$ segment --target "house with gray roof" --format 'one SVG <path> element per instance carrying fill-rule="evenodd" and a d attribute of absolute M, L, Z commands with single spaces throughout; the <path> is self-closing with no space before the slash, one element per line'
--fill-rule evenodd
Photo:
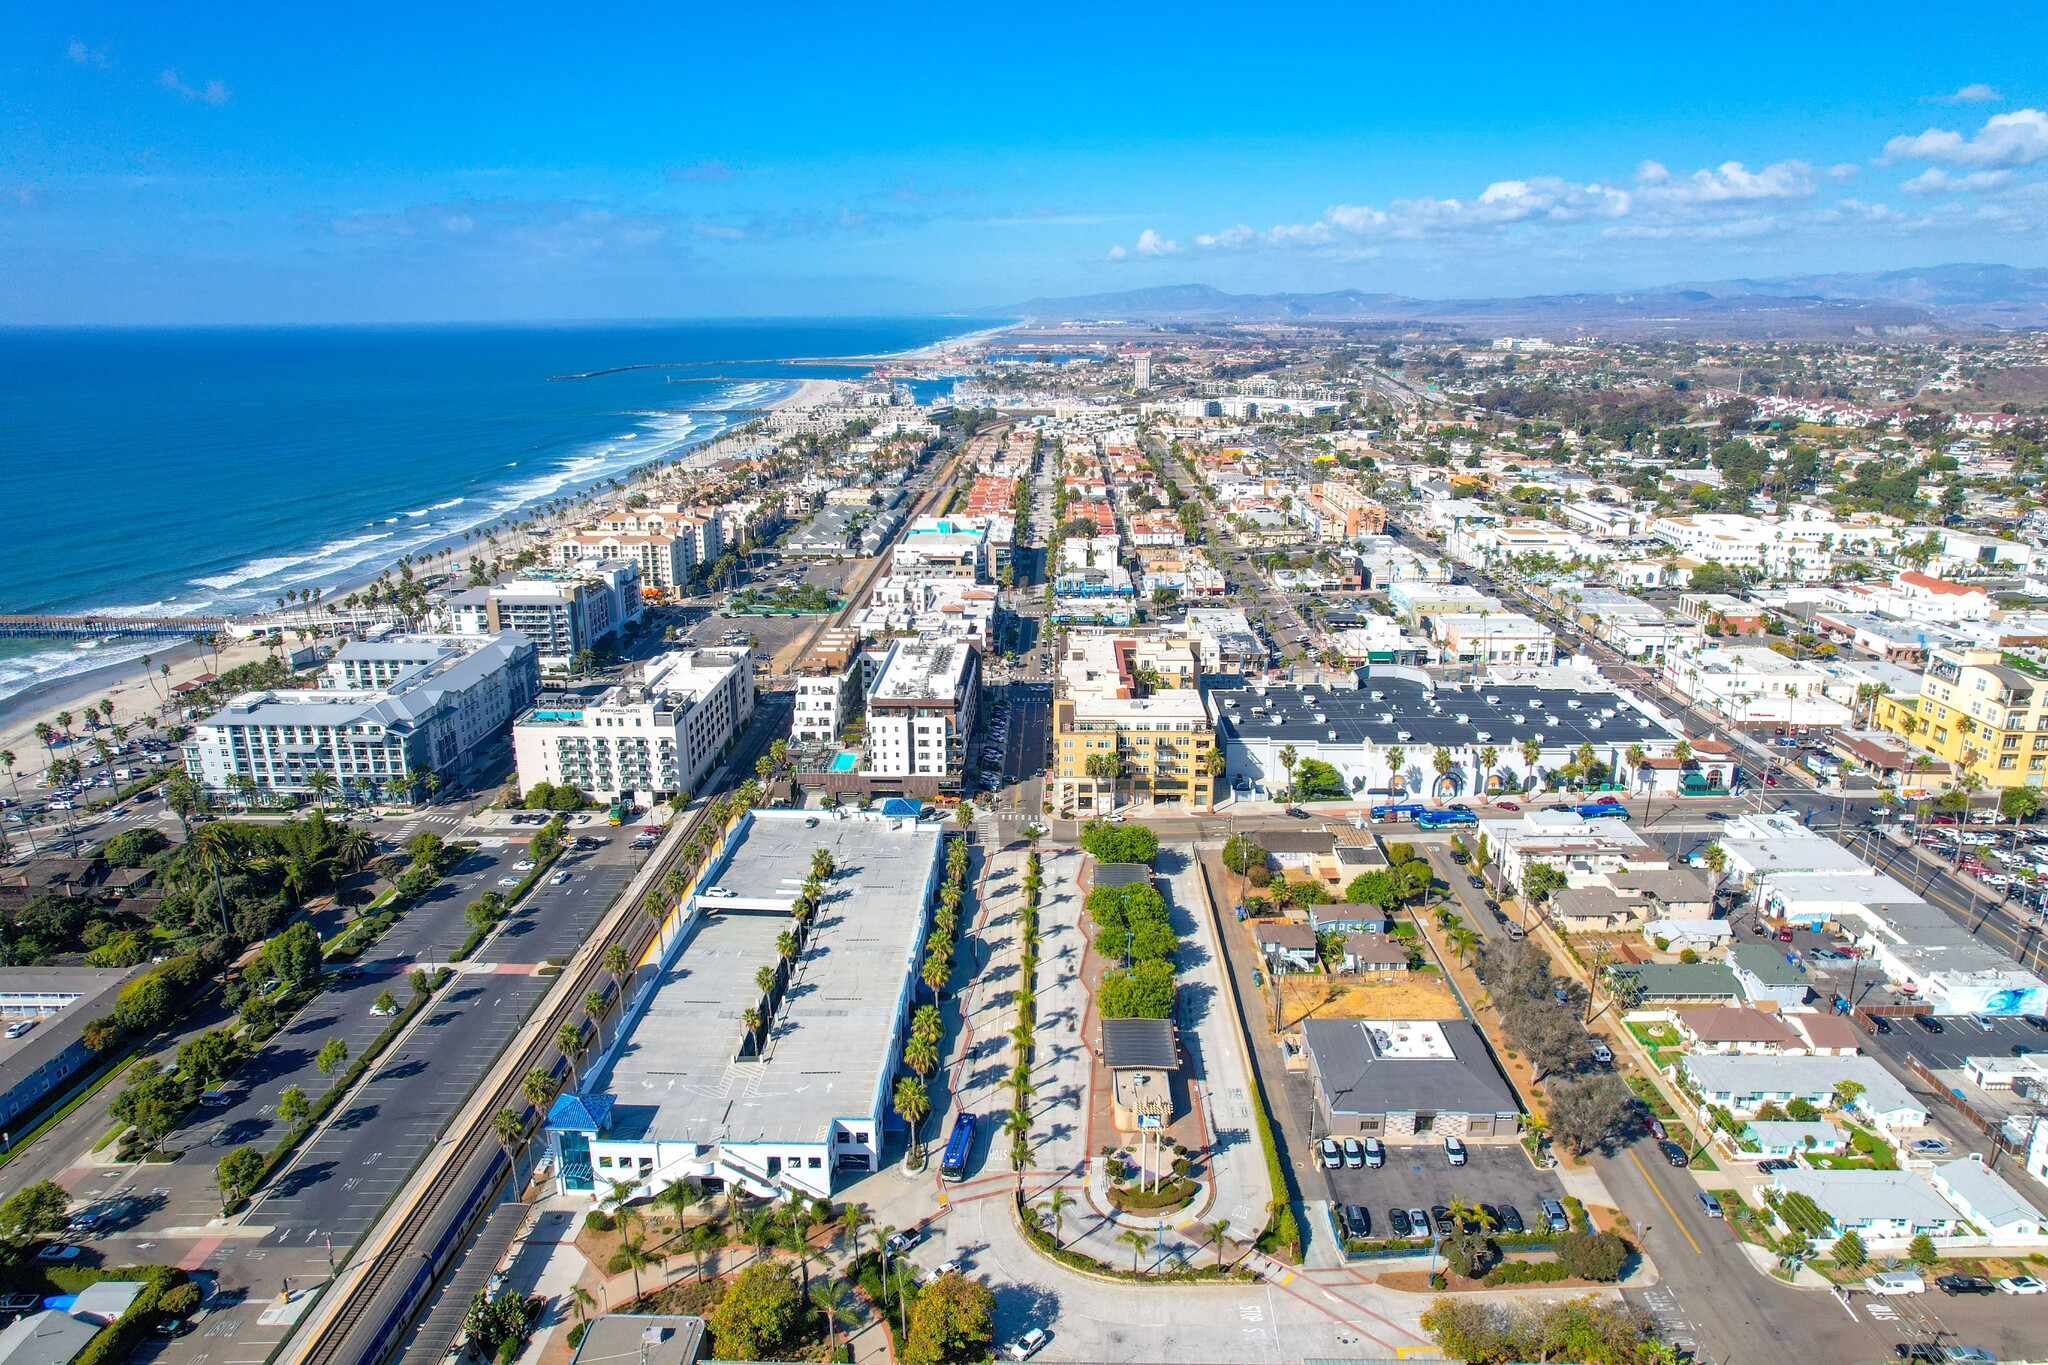
<path fill-rule="evenodd" d="M 1908 1171 L 1846 1170 L 1837 1171 L 1796 1168 L 1778 1173 L 1772 1184 L 1783 1195 L 1805 1195 L 1828 1221 L 1828 1230 L 1813 1240 L 1817 1243 L 1830 1242 L 1852 1230 L 1869 1246 L 1873 1243 L 1904 1243 L 1921 1234 L 1938 1237 L 1955 1234 L 1963 1217 L 1924 1177 Z"/>
<path fill-rule="evenodd" d="M 1928 1175 L 1929 1182 L 1963 1214 L 1973 1226 L 1997 1243 L 2038 1242 L 2048 1236 L 2048 1219 L 2016 1187 L 1988 1168 L 1975 1153 L 1936 1166 Z"/>
<path fill-rule="evenodd" d="M 1314 1087 L 1316 1124 L 1321 1132 L 1336 1136 L 1371 1135 L 1390 1141 L 1426 1140 L 1447 1135 L 1474 1138 L 1511 1137 L 1519 1132 L 1521 1106 L 1474 1025 L 1463 1020 L 1309 1020 L 1303 1024 L 1303 1039 Z"/>
<path fill-rule="evenodd" d="M 1773 943 L 1744 942 L 1736 944 L 1730 949 L 1728 963 L 1748 1000 L 1753 1004 L 1768 1002 L 1782 1009 L 1797 1008 L 1805 1003 L 1808 993 L 1806 973 Z"/>
<path fill-rule="evenodd" d="M 1680 1077 L 1696 1088 L 1706 1105 L 1724 1108 L 1740 1119 L 1752 1117 L 1768 1102 L 1783 1106 L 1799 1098 L 1818 1107 L 1832 1106 L 1838 1086 L 1847 1081 L 1861 1088 L 1849 1107 L 1888 1132 L 1925 1126 L 1930 1116 L 1914 1097 L 1875 1059 L 1863 1056 L 1813 1055 L 1737 1055 L 1712 1053 L 1686 1055 L 1676 1064 Z"/>

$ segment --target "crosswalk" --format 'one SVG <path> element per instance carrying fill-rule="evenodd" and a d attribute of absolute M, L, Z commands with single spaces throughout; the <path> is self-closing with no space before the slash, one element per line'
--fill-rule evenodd
<path fill-rule="evenodd" d="M 1629 1293 L 1628 1297 L 1650 1314 L 1655 1323 L 1658 1335 L 1682 1356 L 1693 1356 L 1696 1361 L 1705 1362 L 1705 1357 L 1697 1355 L 1697 1331 L 1674 1293 L 1668 1288 L 1661 1286 Z"/>
<path fill-rule="evenodd" d="M 453 812 L 434 812 L 411 817 L 400 825 L 396 837 L 401 844 L 425 828 L 450 829 L 462 822 L 464 816 Z"/>

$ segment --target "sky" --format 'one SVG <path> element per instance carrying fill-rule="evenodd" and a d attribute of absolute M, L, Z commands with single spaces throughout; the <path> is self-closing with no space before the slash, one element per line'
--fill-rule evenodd
<path fill-rule="evenodd" d="M 2048 267 L 2048 6 L 2011 3 L 1657 6 L 1073 5 L 471 5 L 16 5 L 0 15 L 0 323 L 74 324 L 407 322 L 937 313 L 998 308 L 1026 299 L 1196 282 L 1236 291 L 1359 289 L 1434 298 L 1628 290 L 1679 282 L 1982 261 Z"/>

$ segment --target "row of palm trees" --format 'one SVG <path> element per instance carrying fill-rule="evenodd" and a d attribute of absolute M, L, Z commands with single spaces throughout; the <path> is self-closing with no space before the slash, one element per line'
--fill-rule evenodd
<path fill-rule="evenodd" d="M 920 1169 L 926 1159 L 920 1126 L 932 1109 L 927 1080 L 939 1063 L 937 1047 L 943 1031 L 942 1017 L 937 1007 L 940 990 L 950 977 L 969 856 L 965 839 L 948 840 L 945 879 L 941 887 L 919 977 L 933 993 L 932 1004 L 920 1007 L 913 1018 L 911 1037 L 905 1051 L 905 1062 L 914 1074 L 899 1077 L 892 1096 L 892 1108 L 910 1129 L 910 1143 L 906 1155 L 906 1167 Z"/>
<path fill-rule="evenodd" d="M 1021 1171 L 1028 1166 L 1032 1122 L 1030 1104 L 1036 1088 L 1031 1078 L 1036 1010 L 1036 971 L 1039 964 L 1039 905 L 1042 886 L 1042 867 L 1039 853 L 1029 852 L 1022 884 L 1023 901 L 1020 911 L 1020 976 L 1015 998 L 1017 1017 L 1009 1035 L 1013 1053 L 1013 1066 L 1005 1083 L 1014 1097 L 1004 1130 L 1012 1141 L 1012 1167 Z"/>

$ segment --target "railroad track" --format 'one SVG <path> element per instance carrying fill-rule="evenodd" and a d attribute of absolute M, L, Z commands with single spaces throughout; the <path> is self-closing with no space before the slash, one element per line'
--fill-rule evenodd
<path fill-rule="evenodd" d="M 467 1222 L 489 1209 L 499 1184 L 510 1172 L 510 1161 L 487 1122 L 477 1122 L 458 1137 L 456 1150 L 444 1160 L 452 1177 L 410 1209 L 381 1250 L 346 1289 L 347 1304 L 320 1327 L 318 1337 L 293 1351 L 289 1337 L 276 1355 L 309 1365 L 373 1365 L 386 1358 L 423 1306 L 442 1273 L 449 1244 L 465 1235 Z M 617 991 L 599 952 L 582 952 L 569 989 L 549 993 L 557 1002 L 492 1095 L 486 1115 L 508 1106 L 524 1113 L 534 1109 L 520 1089 L 528 1071 L 540 1068 L 559 1081 L 567 1062 L 553 1043 L 561 1023 L 580 1017 L 585 993 L 596 989 L 610 1002 Z M 682 835 L 665 838 L 653 886 L 675 865 L 721 789 L 701 795 L 688 807 Z M 653 942 L 661 926 L 645 915 L 633 914 L 615 938 L 637 960 Z M 760 725 L 730 771 L 743 773 L 767 747 L 777 726 Z"/>

